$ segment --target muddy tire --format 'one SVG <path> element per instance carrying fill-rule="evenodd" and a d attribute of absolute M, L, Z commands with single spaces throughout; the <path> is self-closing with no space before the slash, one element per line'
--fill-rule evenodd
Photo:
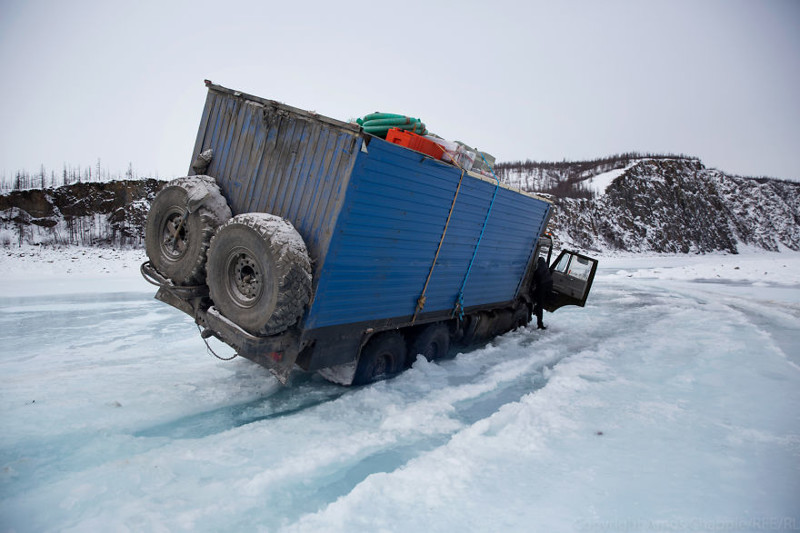
<path fill-rule="evenodd" d="M 395 375 L 404 369 L 407 353 L 405 340 L 399 332 L 386 332 L 375 335 L 362 350 L 353 380 L 352 385 L 362 385 Z"/>
<path fill-rule="evenodd" d="M 249 333 L 259 336 L 268 336 L 280 333 L 296 323 L 301 318 L 310 299 L 312 274 L 309 256 L 302 238 L 288 221 L 277 216 L 260 213 L 249 213 L 236 216 L 220 227 L 211 242 L 207 267 L 208 272 L 207 281 L 211 298 L 219 311 L 227 318 Z"/>
<path fill-rule="evenodd" d="M 443 357 L 448 353 L 450 342 L 450 336 L 449 329 L 445 323 L 436 323 L 425 327 L 413 340 L 410 347 L 409 354 L 410 358 L 416 358 L 417 355 L 423 355 L 429 362 Z"/>
<path fill-rule="evenodd" d="M 207 176 L 190 176 L 171 181 L 156 195 L 148 213 L 145 231 L 145 242 L 148 258 L 155 269 L 178 285 L 194 285 L 204 283 L 206 275 L 205 264 L 210 241 L 216 229 L 232 215 L 223 195 L 213 179 Z"/>

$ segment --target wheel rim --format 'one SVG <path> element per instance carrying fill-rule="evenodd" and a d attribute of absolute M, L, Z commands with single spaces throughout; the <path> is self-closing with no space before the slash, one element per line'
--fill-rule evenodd
<path fill-rule="evenodd" d="M 264 287 L 264 273 L 250 250 L 240 248 L 231 251 L 226 262 L 227 282 L 226 286 L 229 296 L 239 305 L 243 307 L 252 307 L 257 303 L 263 293 Z"/>
<path fill-rule="evenodd" d="M 170 261 L 178 261 L 186 254 L 190 237 L 188 230 L 184 213 L 177 210 L 173 210 L 168 213 L 162 226 L 161 249 L 164 258 Z"/>

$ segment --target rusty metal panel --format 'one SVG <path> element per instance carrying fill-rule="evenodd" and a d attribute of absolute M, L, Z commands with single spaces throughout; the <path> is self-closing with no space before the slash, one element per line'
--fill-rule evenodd
<path fill-rule="evenodd" d="M 358 126 L 338 121 L 272 101 L 209 84 L 209 90 L 195 145 L 192 161 L 204 150 L 212 149 L 214 156 L 206 173 L 217 180 L 234 214 L 253 212 L 268 212 L 288 219 L 303 237 L 315 264 L 320 265 L 325 256 L 331 237 L 334 224 L 342 205 L 350 174 L 362 142 Z"/>

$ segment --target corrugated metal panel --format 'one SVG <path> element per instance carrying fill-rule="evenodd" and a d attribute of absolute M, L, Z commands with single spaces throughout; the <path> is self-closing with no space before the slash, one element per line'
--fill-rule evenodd
<path fill-rule="evenodd" d="M 375 140 L 370 145 L 368 154 L 360 154 L 350 179 L 347 198 L 338 220 L 330 248 L 321 271 L 316 294 L 304 326 L 311 328 L 412 315 L 437 249 L 461 173 L 453 167 L 383 141 Z M 513 300 L 549 210 L 549 203 L 501 187 L 464 292 L 466 307 Z M 427 293 L 425 312 L 453 309 L 495 190 L 495 184 L 466 175 L 464 180 Z"/>
<path fill-rule="evenodd" d="M 213 149 L 214 157 L 206 173 L 216 178 L 234 214 L 250 212 L 269 212 L 290 220 L 305 240 L 312 258 L 318 265 L 325 256 L 337 215 L 343 201 L 348 179 L 362 143 L 357 127 L 271 101 L 211 85 L 209 91 L 194 150 L 193 161 L 204 149 Z"/>

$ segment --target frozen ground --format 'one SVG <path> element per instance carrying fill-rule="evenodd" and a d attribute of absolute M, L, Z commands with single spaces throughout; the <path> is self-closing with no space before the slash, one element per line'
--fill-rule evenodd
<path fill-rule="evenodd" d="M 281 389 L 265 370 L 242 359 L 225 363 L 208 356 L 190 319 L 151 298 L 154 290 L 137 276 L 141 252 L 44 251 L 0 251 L 0 526 L 0 531 L 457 531 L 784 531 L 800 529 L 800 255 L 787 253 L 670 257 L 605 257 L 586 310 L 566 309 L 545 317 L 548 331 L 522 329 L 478 349 L 432 364 L 421 360 L 397 379 L 346 390 L 313 376 L 295 375 L 291 387 Z"/>

